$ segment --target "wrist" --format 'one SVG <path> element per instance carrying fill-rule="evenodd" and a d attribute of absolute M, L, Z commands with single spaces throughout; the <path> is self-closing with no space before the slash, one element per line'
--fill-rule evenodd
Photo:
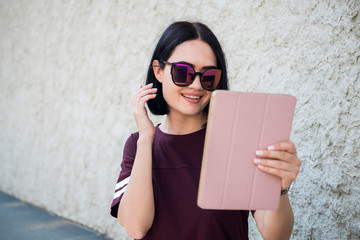
<path fill-rule="evenodd" d="M 280 195 L 282 196 L 288 194 L 288 193 L 290 189 L 290 187 L 283 189 L 281 189 L 281 191 Z"/>
<path fill-rule="evenodd" d="M 139 134 L 139 137 L 137 141 L 138 145 L 139 143 L 143 144 L 146 143 L 150 143 L 152 144 L 154 138 L 154 134 Z"/>

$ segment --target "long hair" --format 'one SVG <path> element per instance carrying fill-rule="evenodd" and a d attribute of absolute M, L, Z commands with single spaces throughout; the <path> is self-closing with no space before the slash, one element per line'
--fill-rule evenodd
<path fill-rule="evenodd" d="M 226 63 L 223 51 L 219 42 L 213 32 L 205 25 L 198 22 L 192 23 L 184 21 L 175 22 L 168 26 L 160 38 L 156 46 L 150 62 L 146 79 L 146 84 L 153 83 L 154 88 L 158 88 L 155 98 L 148 101 L 147 103 L 150 111 L 156 115 L 163 115 L 169 113 L 168 105 L 163 97 L 162 84 L 156 78 L 153 71 L 152 62 L 155 60 L 159 60 L 160 64 L 160 68 L 164 69 L 164 65 L 161 61 L 166 60 L 170 57 L 176 47 L 182 43 L 187 41 L 199 39 L 207 43 L 213 51 L 217 60 L 217 68 L 222 69 L 222 78 L 218 89 L 228 89 L 228 84 Z M 203 111 L 208 112 L 208 104 Z"/>

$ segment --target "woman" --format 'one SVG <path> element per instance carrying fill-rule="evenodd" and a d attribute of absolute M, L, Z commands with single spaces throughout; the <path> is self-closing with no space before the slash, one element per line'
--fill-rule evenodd
<path fill-rule="evenodd" d="M 216 89 L 228 89 L 228 84 L 225 58 L 218 40 L 208 27 L 200 23 L 175 22 L 166 29 L 159 41 L 152 57 L 147 76 L 146 85 L 138 88 L 131 99 L 133 112 L 138 131 L 130 136 L 125 145 L 120 175 L 116 187 L 111 213 L 125 229 L 128 235 L 136 239 L 227 239 L 248 239 L 248 211 L 234 210 L 229 211 L 200 209 L 196 203 L 208 108 L 211 92 Z M 256 151 L 257 158 L 254 162 L 260 170 L 280 177 L 283 190 L 279 208 L 274 211 L 256 211 L 252 212 L 260 232 L 264 239 L 288 239 L 291 235 L 294 219 L 286 189 L 288 189 L 298 174 L 301 162 L 297 157 L 294 144 L 290 142 L 282 142 L 269 146 L 267 150 Z M 166 115 L 164 122 L 157 126 L 153 125 L 147 114 L 145 103 L 147 103 L 151 112 L 158 115 Z"/>

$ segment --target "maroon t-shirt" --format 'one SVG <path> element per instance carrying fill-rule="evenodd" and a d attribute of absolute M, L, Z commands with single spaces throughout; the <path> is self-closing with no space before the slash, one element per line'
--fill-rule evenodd
<path fill-rule="evenodd" d="M 193 133 L 182 135 L 172 135 L 163 133 L 157 125 L 153 145 L 153 183 L 155 206 L 155 217 L 152 226 L 143 239 L 152 239 L 159 240 L 166 239 L 177 240 L 194 239 L 239 240 L 248 239 L 248 221 L 249 211 L 233 210 L 206 210 L 202 209 L 197 206 L 197 197 L 201 165 L 205 135 L 205 128 Z M 117 182 L 113 201 L 111 207 L 111 215 L 117 217 L 118 208 L 122 195 L 126 190 L 127 185 L 131 172 L 136 153 L 138 133 L 134 133 L 128 139 L 125 145 L 120 175 Z"/>

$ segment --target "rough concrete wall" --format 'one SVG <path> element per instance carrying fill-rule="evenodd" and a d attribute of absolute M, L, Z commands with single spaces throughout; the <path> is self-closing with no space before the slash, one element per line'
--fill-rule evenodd
<path fill-rule="evenodd" d="M 130 93 L 143 81 L 150 56 L 161 31 L 174 20 L 203 21 L 211 27 L 220 39 L 227 57 L 232 90 L 295 94 L 298 100 L 292 135 L 292 139 L 297 145 L 299 157 L 303 160 L 301 172 L 290 194 L 296 220 L 292 239 L 358 239 L 360 235 L 359 133 L 360 127 L 359 87 L 360 65 L 360 5 L 358 0 L 346 1 L 323 1 L 319 0 L 299 1 L 164 1 L 154 0 L 130 1 L 38 1 L 0 0 L 0 189 L 29 202 L 118 239 L 126 239 L 124 232 L 115 220 L 108 215 L 116 179 L 119 171 L 123 144 L 130 132 L 135 131 L 129 104 Z M 251 239 L 260 239 L 251 222 Z"/>

